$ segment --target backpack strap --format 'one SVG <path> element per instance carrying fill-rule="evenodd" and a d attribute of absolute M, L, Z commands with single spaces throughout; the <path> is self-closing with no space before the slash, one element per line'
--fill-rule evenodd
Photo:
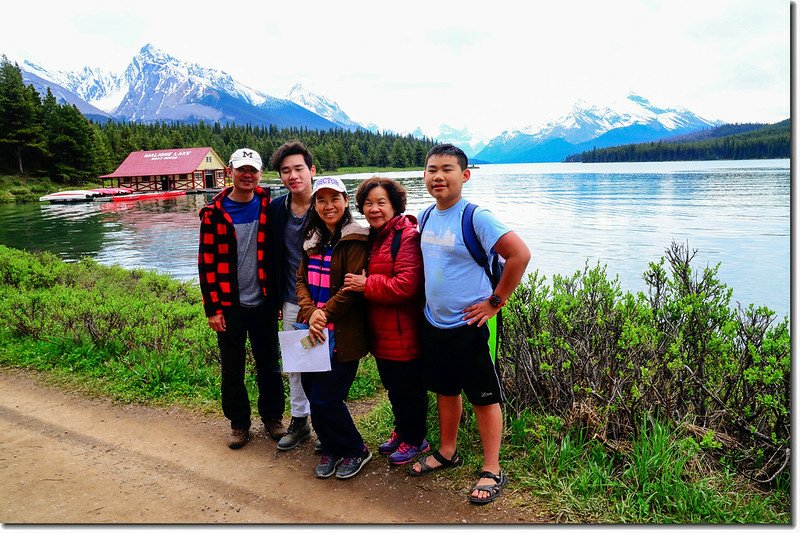
<path fill-rule="evenodd" d="M 390 249 L 393 262 L 396 261 L 397 255 L 400 247 L 402 235 L 402 228 L 396 228 L 393 235 Z"/>
<path fill-rule="evenodd" d="M 468 203 L 462 215 L 462 233 L 465 244 L 470 254 L 478 265 L 482 267 L 490 280 L 493 280 L 492 272 L 490 268 L 489 260 L 488 256 L 476 235 L 474 224 L 474 214 L 478 206 L 472 203 Z"/>
<path fill-rule="evenodd" d="M 421 234 L 424 229 L 424 227 L 427 222 L 432 211 L 436 204 L 432 204 L 424 210 L 420 216 L 419 223 L 419 230 Z"/>
<path fill-rule="evenodd" d="M 496 255 L 492 265 L 490 265 L 488 256 L 476 235 L 474 224 L 474 214 L 478 206 L 472 203 L 468 203 L 462 215 L 461 221 L 462 235 L 466 246 L 470 254 L 478 265 L 482 268 L 492 283 L 493 289 L 496 285 L 495 276 L 492 275 L 493 269 L 496 272 L 498 260 Z M 422 233 L 426 224 L 435 205 L 431 204 L 420 214 L 419 225 L 420 233 Z"/>

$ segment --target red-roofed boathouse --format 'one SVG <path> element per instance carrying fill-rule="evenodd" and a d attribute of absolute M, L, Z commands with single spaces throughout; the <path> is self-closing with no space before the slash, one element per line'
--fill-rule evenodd
<path fill-rule="evenodd" d="M 227 186 L 224 169 L 226 165 L 213 148 L 209 147 L 185 148 L 132 152 L 113 173 L 101 176 L 103 186 L 120 187 L 128 187 L 138 191 L 153 191 L 218 189 Z"/>

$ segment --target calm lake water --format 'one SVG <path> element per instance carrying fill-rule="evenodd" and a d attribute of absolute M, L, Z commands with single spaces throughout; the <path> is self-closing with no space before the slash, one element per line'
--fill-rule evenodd
<path fill-rule="evenodd" d="M 790 180 L 789 159 L 781 160 L 599 164 L 559 163 L 482 165 L 474 170 L 464 189 L 464 197 L 490 209 L 520 235 L 534 254 L 528 270 L 538 270 L 550 279 L 555 274 L 571 274 L 588 265 L 605 264 L 610 275 L 618 275 L 623 288 L 633 292 L 646 289 L 641 277 L 650 262 L 661 258 L 673 239 L 699 251 L 694 261 L 695 269 L 720 264 L 719 278 L 734 290 L 733 303 L 767 305 L 781 316 L 790 314 Z M 39 204 L 0 205 L 0 244 L 32 250 L 48 250 L 70 261 L 88 255 L 102 263 L 157 270 L 184 280 L 195 279 L 199 221 L 197 213 L 210 195 L 189 195 L 175 199 L 131 203 Z M 418 171 L 383 174 L 402 181 L 408 191 L 408 212 L 414 214 L 431 202 Z M 369 174 L 340 176 L 351 191 Z"/>

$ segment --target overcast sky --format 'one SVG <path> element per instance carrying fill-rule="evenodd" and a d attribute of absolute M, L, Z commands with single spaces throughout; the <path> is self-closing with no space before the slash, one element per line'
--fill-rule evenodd
<path fill-rule="evenodd" d="M 121 72 L 143 45 L 150 43 L 177 58 L 227 72 L 239 82 L 280 98 L 298 81 L 312 91 L 334 100 L 355 120 L 398 131 L 410 131 L 419 126 L 432 135 L 441 123 L 468 130 L 485 137 L 558 118 L 577 100 L 600 101 L 636 92 L 658 105 L 688 108 L 703 117 L 731 122 L 775 122 L 790 117 L 790 2 L 786 0 L 701 0 L 471 1 L 404 0 L 396 2 L 354 1 L 207 2 L 162 0 L 45 2 L 30 0 L 3 4 L 5 22 L 0 33 L 0 52 L 15 60 L 27 59 L 53 70 L 74 70 L 88 65 Z"/>

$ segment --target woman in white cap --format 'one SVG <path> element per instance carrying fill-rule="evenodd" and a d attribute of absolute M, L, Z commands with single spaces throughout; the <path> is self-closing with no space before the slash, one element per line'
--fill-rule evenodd
<path fill-rule="evenodd" d="M 355 476 L 372 457 L 349 412 L 345 400 L 358 370 L 359 360 L 368 353 L 364 300 L 361 294 L 342 290 L 346 273 L 361 273 L 367 264 L 369 230 L 355 222 L 349 209 L 346 189 L 340 179 L 333 177 L 323 177 L 316 180 L 313 188 L 312 203 L 304 231 L 303 255 L 298 272 L 296 291 L 299 308 L 297 322 L 307 323 L 312 340 L 323 341 L 323 329 L 327 329 L 331 354 L 331 370 L 327 372 L 304 372 L 300 378 L 310 403 L 312 423 L 322 445 L 321 459 L 315 470 L 316 478 L 326 478 L 335 474 L 338 479 L 345 479 Z"/>

